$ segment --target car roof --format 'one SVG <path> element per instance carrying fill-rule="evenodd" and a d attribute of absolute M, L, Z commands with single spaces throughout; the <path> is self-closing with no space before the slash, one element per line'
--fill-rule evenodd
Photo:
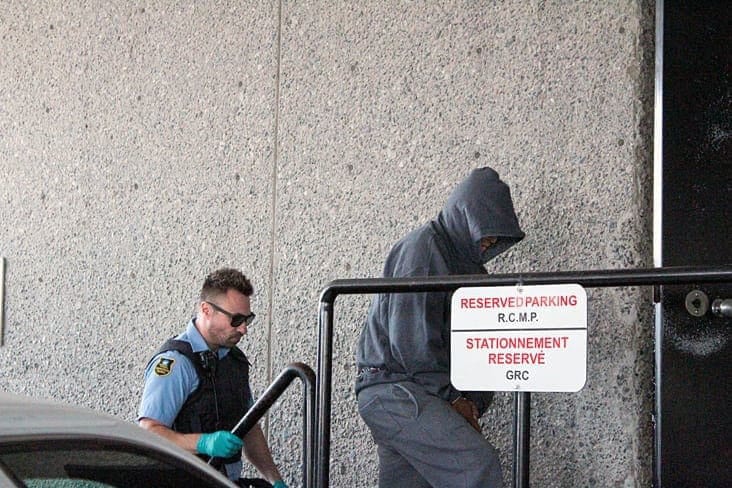
<path fill-rule="evenodd" d="M 124 442 L 131 445 L 175 457 L 189 464 L 193 464 L 196 468 L 218 477 L 223 482 L 227 482 L 232 486 L 236 486 L 220 473 L 204 463 L 200 459 L 160 436 L 149 432 L 130 422 L 85 408 L 62 404 L 52 400 L 38 399 L 4 392 L 0 392 L 0 444 L 22 440 L 40 439 L 44 437 L 93 437 Z"/>

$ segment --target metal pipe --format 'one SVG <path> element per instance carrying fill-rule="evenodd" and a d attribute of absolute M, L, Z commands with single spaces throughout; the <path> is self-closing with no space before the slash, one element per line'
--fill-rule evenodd
<path fill-rule="evenodd" d="M 652 219 L 653 265 L 659 267 L 663 265 L 663 189 L 664 177 L 663 164 L 664 148 L 663 101 L 664 47 L 664 0 L 656 0 L 655 11 L 655 66 L 654 89 L 654 117 L 653 150 L 653 213 Z"/>
<path fill-rule="evenodd" d="M 327 488 L 329 479 L 330 447 L 330 413 L 332 369 L 333 312 L 337 295 L 411 292 L 452 291 L 461 287 L 560 284 L 574 283 L 588 288 L 597 287 L 650 286 L 698 283 L 721 283 L 732 282 L 732 264 L 714 267 L 674 267 L 626 270 L 604 270 L 569 272 L 490 275 L 457 275 L 432 277 L 356 279 L 331 281 L 321 292 L 320 303 L 317 369 L 317 404 L 317 458 L 316 487 Z M 527 419 L 516 422 L 524 422 L 524 426 L 515 426 L 515 430 L 525 428 L 528 436 L 529 423 Z M 519 458 L 514 463 L 522 462 Z"/>
<path fill-rule="evenodd" d="M 303 383 L 303 486 L 309 488 L 313 486 L 313 480 L 315 429 L 315 374 L 311 368 L 304 363 L 296 362 L 287 365 L 254 404 L 230 431 L 236 435 L 242 438 L 252 429 L 284 392 L 295 378 L 299 377 Z M 214 465 L 220 462 L 220 458 L 211 458 L 208 463 Z"/>
<path fill-rule="evenodd" d="M 575 283 L 587 288 L 598 287 L 610 287 L 699 283 L 712 283 L 729 282 L 732 275 L 732 264 L 716 267 L 674 267 L 628 270 L 605 270 L 546 273 L 524 273 L 493 275 L 457 275 L 430 277 L 379 278 L 335 280 L 326 285 L 321 294 L 321 303 L 333 303 L 335 296 L 349 294 L 446 291 L 452 291 L 460 287 L 530 285 Z"/>
<path fill-rule="evenodd" d="M 530 392 L 516 392 L 514 395 L 514 468 L 513 472 L 514 488 L 527 488 L 529 487 L 530 425 Z"/>
<path fill-rule="evenodd" d="M 653 442 L 654 448 L 652 468 L 653 476 L 652 487 L 657 488 L 662 486 L 661 479 L 661 469 L 660 454 L 662 446 L 662 432 L 663 426 L 662 415 L 663 393 L 662 383 L 663 359 L 664 332 L 662 310 L 663 306 L 660 301 L 654 304 L 655 312 L 654 320 L 655 338 L 654 354 L 655 358 L 655 393 L 653 422 L 654 426 L 654 437 Z"/>
<path fill-rule="evenodd" d="M 716 315 L 720 317 L 732 317 L 732 299 L 715 299 L 712 304 L 711 311 Z"/>
<path fill-rule="evenodd" d="M 332 359 L 333 315 L 335 294 L 330 302 L 320 302 L 319 331 L 317 367 L 317 378 L 325 378 L 325 381 L 317 381 L 316 391 L 317 429 L 316 439 L 317 445 L 317 458 L 315 471 L 316 487 L 328 488 L 329 482 L 330 443 L 331 424 L 330 422 L 331 414 Z"/>

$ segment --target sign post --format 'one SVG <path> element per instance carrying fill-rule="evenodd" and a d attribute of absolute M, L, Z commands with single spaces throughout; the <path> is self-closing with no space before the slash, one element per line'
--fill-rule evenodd
<path fill-rule="evenodd" d="M 580 391 L 586 382 L 587 348 L 587 299 L 585 289 L 575 284 L 551 285 L 481 287 L 458 288 L 453 295 L 451 309 L 451 381 L 454 387 L 462 391 L 566 392 Z"/>

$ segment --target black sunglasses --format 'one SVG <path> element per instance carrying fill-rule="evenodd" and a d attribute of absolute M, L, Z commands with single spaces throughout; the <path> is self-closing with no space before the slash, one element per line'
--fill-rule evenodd
<path fill-rule="evenodd" d="M 246 323 L 248 327 L 254 320 L 256 316 L 253 312 L 247 315 L 241 314 L 233 314 L 227 311 L 214 303 L 206 301 L 205 303 L 209 304 L 215 310 L 229 317 L 230 319 L 230 325 L 235 328 L 240 326 L 242 323 Z"/>

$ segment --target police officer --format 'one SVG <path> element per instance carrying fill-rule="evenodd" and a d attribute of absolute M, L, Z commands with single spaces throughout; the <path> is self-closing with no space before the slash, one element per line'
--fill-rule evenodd
<path fill-rule="evenodd" d="M 189 322 L 185 331 L 173 339 L 166 341 L 146 367 L 144 389 L 138 413 L 139 425 L 206 459 L 211 457 L 224 458 L 226 475 L 242 486 L 250 486 L 248 481 L 240 480 L 242 447 L 246 457 L 275 488 L 287 488 L 273 460 L 260 426 L 256 425 L 242 439 L 229 432 L 253 403 L 249 382 L 249 363 L 245 355 L 237 346 L 256 316 L 250 309 L 250 297 L 254 290 L 249 280 L 239 270 L 224 268 L 213 272 L 206 277 L 199 296 L 196 316 Z"/>

